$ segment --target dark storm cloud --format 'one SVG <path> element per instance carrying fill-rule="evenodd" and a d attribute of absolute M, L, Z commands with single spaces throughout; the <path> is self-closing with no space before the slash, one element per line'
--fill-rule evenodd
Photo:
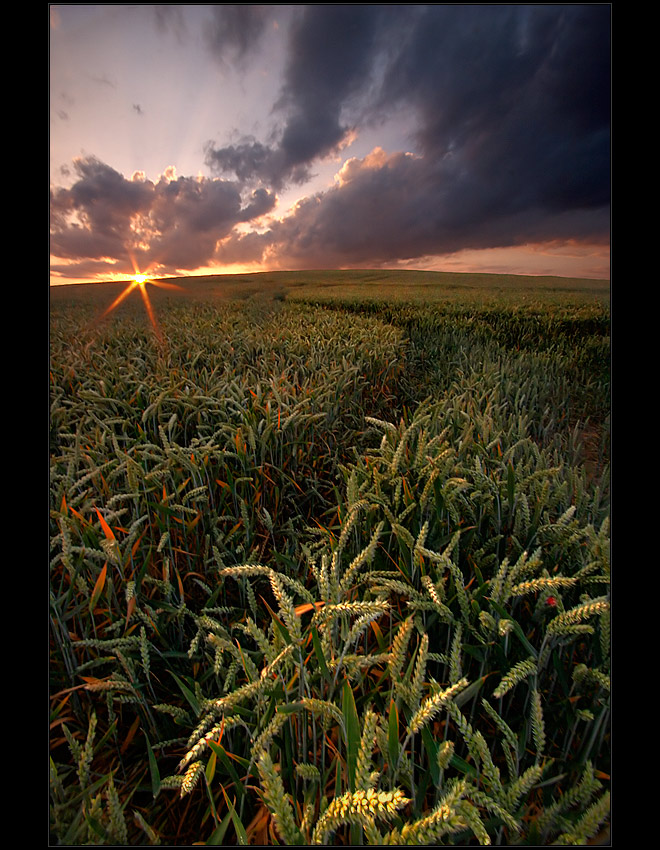
<path fill-rule="evenodd" d="M 363 88 L 370 71 L 379 14 L 378 7 L 357 5 L 320 5 L 306 8 L 300 18 L 293 22 L 289 46 L 289 57 L 285 85 L 279 105 L 290 112 L 280 142 L 286 164 L 297 165 L 308 163 L 330 151 L 342 141 L 350 127 L 342 118 L 342 109 L 352 96 Z"/>
<path fill-rule="evenodd" d="M 376 126 L 393 112 L 408 117 L 414 159 L 390 157 L 379 167 L 372 165 L 357 178 L 299 206 L 291 220 L 271 230 L 272 245 L 283 253 L 314 261 L 314 249 L 352 262 L 446 252 L 467 247 L 491 247 L 520 244 L 529 239 L 562 238 L 570 219 L 585 237 L 602 240 L 608 231 L 610 157 L 610 11 L 608 5 L 560 6 L 474 5 L 405 6 L 317 5 L 303 8 L 291 27 L 285 84 L 276 108 L 286 117 L 277 144 L 268 146 L 253 139 L 234 147 L 209 149 L 207 161 L 219 170 L 276 187 L 304 176 L 316 159 L 334 150 L 353 126 Z M 264 246 L 264 236 L 253 244 Z"/>
<path fill-rule="evenodd" d="M 248 136 L 240 143 L 217 149 L 211 144 L 206 145 L 206 163 L 217 173 L 235 175 L 238 180 L 245 183 L 260 182 L 279 190 L 287 183 L 299 185 L 307 181 L 311 175 L 310 167 L 305 163 L 296 166 L 286 161 L 286 155 L 282 149 L 268 146 Z"/>
<path fill-rule="evenodd" d="M 379 32 L 382 13 L 377 6 L 320 4 L 301 8 L 294 14 L 290 29 L 285 80 L 275 110 L 286 117 L 277 146 L 268 146 L 247 138 L 242 144 L 218 148 L 208 146 L 207 163 L 221 172 L 232 171 L 242 179 L 256 179 L 280 188 L 285 182 L 301 183 L 308 178 L 313 161 L 331 152 L 344 140 L 352 125 L 343 115 L 353 96 L 363 93 L 372 69 L 372 62 Z"/>
<path fill-rule="evenodd" d="M 218 240 L 226 237 L 238 223 L 249 222 L 270 211 L 275 203 L 275 196 L 261 187 L 245 199 L 236 182 L 168 176 L 155 183 L 138 176 L 130 180 L 94 157 L 75 161 L 77 179 L 69 189 L 55 189 L 51 194 L 51 252 L 59 258 L 78 261 L 86 269 L 92 264 L 115 260 L 124 264 L 116 271 L 131 271 L 130 257 L 137 259 L 141 269 L 153 265 L 164 272 L 197 268 L 213 259 Z M 68 266 L 69 273 L 79 272 L 81 268 Z"/>
<path fill-rule="evenodd" d="M 457 191 L 459 179 L 448 169 L 438 168 L 433 172 L 424 158 L 402 153 L 389 156 L 382 151 L 376 151 L 362 160 L 349 160 L 342 170 L 340 182 L 333 188 L 303 200 L 287 218 L 272 224 L 269 230 L 261 234 L 234 235 L 222 244 L 218 258 L 224 262 L 275 261 L 282 267 L 295 268 L 379 265 L 473 248 L 490 248 L 556 240 L 582 239 L 593 242 L 605 242 L 609 221 L 609 210 L 559 210 L 554 213 L 543 207 L 498 203 L 481 192 L 481 208 L 475 207 L 476 188 L 471 195 Z"/>
<path fill-rule="evenodd" d="M 405 100 L 416 108 L 421 122 L 415 134 L 422 153 L 429 158 L 456 155 L 467 170 L 482 183 L 501 184 L 499 195 L 508 192 L 524 204 L 539 203 L 597 206 L 609 201 L 609 9 L 605 6 L 476 6 L 452 6 L 427 9 L 420 17 L 404 52 L 388 67 L 378 106 Z"/>

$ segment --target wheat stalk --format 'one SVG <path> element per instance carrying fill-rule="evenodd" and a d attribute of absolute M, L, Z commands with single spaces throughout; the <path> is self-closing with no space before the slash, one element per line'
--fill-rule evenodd
<path fill-rule="evenodd" d="M 397 810 L 406 805 L 409 801 L 400 790 L 390 791 L 378 791 L 371 788 L 367 790 L 358 790 L 354 792 L 348 792 L 334 799 L 318 821 L 314 829 L 311 840 L 311 844 L 325 844 L 327 837 L 343 823 L 352 823 L 371 828 L 375 819 L 391 820 L 396 814 Z"/>

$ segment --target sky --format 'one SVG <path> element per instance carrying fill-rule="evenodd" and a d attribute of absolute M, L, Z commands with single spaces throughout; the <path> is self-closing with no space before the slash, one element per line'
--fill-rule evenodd
<path fill-rule="evenodd" d="M 105 5 L 49 5 L 50 167 L 50 284 L 119 279 L 139 273 L 160 276 L 326 268 L 393 268 L 610 278 L 611 4 L 525 5 L 515 4 Z"/>

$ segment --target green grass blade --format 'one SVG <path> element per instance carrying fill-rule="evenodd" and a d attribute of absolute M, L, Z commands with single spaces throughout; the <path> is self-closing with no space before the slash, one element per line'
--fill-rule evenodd
<path fill-rule="evenodd" d="M 224 844 L 224 838 L 232 816 L 231 810 L 229 810 L 218 827 L 214 831 L 210 838 L 206 842 L 207 845 L 214 846 L 219 846 Z"/>
<path fill-rule="evenodd" d="M 399 760 L 399 720 L 398 709 L 395 701 L 391 699 L 388 718 L 388 754 L 391 771 L 395 770 Z"/>
<path fill-rule="evenodd" d="M 344 683 L 342 697 L 342 710 L 344 718 L 346 733 L 346 757 L 348 776 L 348 783 L 351 791 L 355 791 L 355 777 L 361 738 L 360 725 L 353 692 L 349 682 L 345 679 Z"/>
<path fill-rule="evenodd" d="M 320 637 L 316 628 L 312 628 L 311 633 L 314 652 L 323 678 L 330 684 L 332 681 L 332 677 L 328 668 L 322 647 Z"/>
<path fill-rule="evenodd" d="M 223 793 L 231 818 L 239 844 L 242 845 L 247 846 L 249 843 L 246 831 L 235 809 L 223 786 L 222 788 Z"/>
<path fill-rule="evenodd" d="M 173 671 L 169 671 L 177 683 L 182 693 L 197 716 L 200 714 L 200 706 L 197 699 L 193 693 L 181 680 Z"/>
<path fill-rule="evenodd" d="M 210 748 L 220 761 L 230 775 L 238 794 L 242 796 L 246 793 L 243 784 L 236 771 L 226 751 L 222 745 L 209 740 L 208 744 Z"/>
<path fill-rule="evenodd" d="M 161 782 L 158 766 L 152 749 L 147 738 L 146 743 L 150 775 L 151 779 L 152 791 L 154 799 L 157 797 L 160 790 Z"/>

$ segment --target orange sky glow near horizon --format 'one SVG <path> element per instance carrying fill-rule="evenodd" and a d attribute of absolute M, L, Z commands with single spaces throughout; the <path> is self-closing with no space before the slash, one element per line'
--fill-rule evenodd
<path fill-rule="evenodd" d="M 381 267 L 460 273 L 514 274 L 529 276 L 552 276 L 604 280 L 610 280 L 610 249 L 608 245 L 583 245 L 577 243 L 568 245 L 545 244 L 510 248 L 483 249 L 476 251 L 465 251 L 423 263 L 401 264 Z M 183 270 L 178 274 L 163 274 L 162 278 L 212 275 L 237 275 L 288 270 L 275 267 L 267 268 L 255 263 L 203 267 L 193 270 Z M 50 286 L 132 281 L 136 276 L 118 272 L 116 275 L 101 275 L 96 278 L 65 278 L 51 274 Z M 148 269 L 145 273 L 147 277 L 161 277 L 160 273 Z"/>

